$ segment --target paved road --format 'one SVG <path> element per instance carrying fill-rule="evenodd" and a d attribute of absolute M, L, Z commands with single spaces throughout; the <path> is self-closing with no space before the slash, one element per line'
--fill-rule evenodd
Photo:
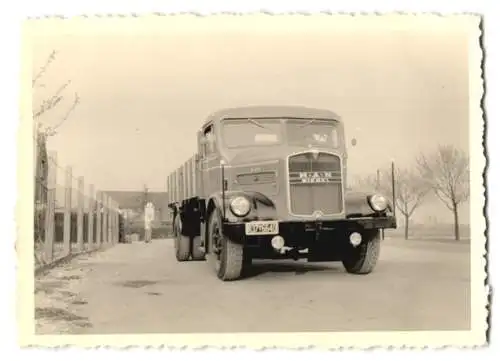
<path fill-rule="evenodd" d="M 339 263 L 323 263 L 311 264 L 289 261 L 255 261 L 253 277 L 227 284 L 218 280 L 206 262 L 176 263 L 171 240 L 156 240 L 151 243 L 120 244 L 106 251 L 76 260 L 70 264 L 55 270 L 36 281 L 37 333 L 157 333 L 180 332 L 259 332 L 425 330 L 451 330 L 468 329 L 470 322 L 470 284 L 469 249 L 468 245 L 384 240 L 380 261 L 374 273 L 365 277 L 346 274 Z"/>

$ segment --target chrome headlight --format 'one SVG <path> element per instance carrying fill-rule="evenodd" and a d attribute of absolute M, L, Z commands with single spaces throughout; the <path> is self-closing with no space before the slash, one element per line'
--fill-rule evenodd
<path fill-rule="evenodd" d="M 388 206 L 388 200 L 383 196 L 379 194 L 375 194 L 375 195 L 370 196 L 369 201 L 370 207 L 375 211 L 380 212 L 386 210 Z"/>
<path fill-rule="evenodd" d="M 250 211 L 250 204 L 249 200 L 245 197 L 241 196 L 236 196 L 238 197 L 233 198 L 230 203 L 230 208 L 233 213 L 237 216 L 242 217 L 246 216 Z"/>

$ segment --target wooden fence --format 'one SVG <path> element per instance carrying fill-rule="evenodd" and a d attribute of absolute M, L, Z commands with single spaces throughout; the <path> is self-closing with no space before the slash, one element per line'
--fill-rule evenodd
<path fill-rule="evenodd" d="M 34 249 L 35 257 L 35 270 L 70 256 L 111 246 L 118 242 L 120 235 L 120 224 L 119 205 L 105 193 L 95 189 L 94 185 L 85 183 L 84 177 L 74 177 L 71 166 L 61 167 L 57 161 L 57 153 L 51 151 L 47 156 L 41 158 L 36 162 L 35 179 Z"/>

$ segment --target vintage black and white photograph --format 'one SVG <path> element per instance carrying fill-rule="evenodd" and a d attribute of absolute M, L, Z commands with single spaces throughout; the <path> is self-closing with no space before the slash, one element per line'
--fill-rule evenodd
<path fill-rule="evenodd" d="M 23 127 L 27 146 L 25 174 L 31 174 L 25 190 L 33 199 L 27 204 L 22 245 L 22 322 L 27 343 L 38 344 L 222 345 L 336 344 L 341 346 L 414 345 L 483 345 L 486 338 L 485 246 L 483 121 L 480 105 L 483 89 L 481 74 L 480 17 L 471 15 L 235 15 L 185 16 L 85 17 L 32 19 L 24 23 L 23 52 Z"/>

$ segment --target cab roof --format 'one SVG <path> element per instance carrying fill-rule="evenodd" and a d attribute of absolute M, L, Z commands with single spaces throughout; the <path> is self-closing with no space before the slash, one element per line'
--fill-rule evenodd
<path fill-rule="evenodd" d="M 227 108 L 221 109 L 209 115 L 203 125 L 204 128 L 208 123 L 225 119 L 244 118 L 266 118 L 264 117 L 275 118 L 282 117 L 310 119 L 330 119 L 341 122 L 341 118 L 338 114 L 326 109 L 316 108 L 301 106 L 284 106 L 276 105 L 274 106 L 250 106 Z"/>

